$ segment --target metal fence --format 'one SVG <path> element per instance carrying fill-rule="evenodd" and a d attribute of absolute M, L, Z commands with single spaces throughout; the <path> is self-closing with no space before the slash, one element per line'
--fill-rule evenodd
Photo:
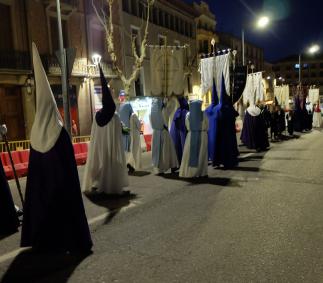
<path fill-rule="evenodd" d="M 8 142 L 10 150 L 12 151 L 16 151 L 20 150 L 29 149 L 30 147 L 30 140 L 23 140 L 19 141 L 10 141 Z M 73 143 L 89 142 L 90 140 L 90 136 L 79 136 L 71 138 Z M 6 147 L 4 142 L 0 142 L 0 152 L 4 152 L 7 151 Z"/>

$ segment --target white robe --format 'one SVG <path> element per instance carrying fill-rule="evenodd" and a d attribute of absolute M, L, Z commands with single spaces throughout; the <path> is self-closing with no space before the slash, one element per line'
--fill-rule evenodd
<path fill-rule="evenodd" d="M 87 162 L 85 168 L 82 190 L 90 192 L 96 188 L 96 192 L 103 192 L 107 194 L 122 194 L 122 188 L 128 186 L 128 174 L 127 170 L 124 150 L 122 140 L 122 131 L 120 117 L 115 113 L 110 122 L 105 127 L 99 127 L 95 119 L 93 121 L 91 133 L 91 139 L 88 152 Z"/>
<path fill-rule="evenodd" d="M 130 148 L 130 152 L 126 152 L 126 163 L 131 165 L 135 170 L 137 170 L 141 168 L 141 148 L 140 131 L 141 125 L 137 115 L 133 112 L 130 118 L 130 135 L 131 141 Z"/>
<path fill-rule="evenodd" d="M 322 119 L 321 112 L 314 112 L 313 115 L 313 124 L 312 124 L 314 128 L 318 128 L 322 127 L 322 121 L 323 123 Z"/>
<path fill-rule="evenodd" d="M 157 173 L 164 173 L 170 169 L 173 168 L 178 168 L 178 163 L 177 156 L 174 144 L 168 131 L 169 130 L 163 129 L 161 139 L 162 142 L 161 149 L 160 157 L 158 167 L 154 167 L 154 172 Z M 167 125 L 168 117 L 169 117 L 166 109 L 164 107 L 162 111 L 164 121 L 164 125 Z M 154 135 L 153 133 L 152 144 L 154 143 Z"/>
<path fill-rule="evenodd" d="M 208 127 L 208 120 L 204 112 L 203 115 L 202 127 L 201 136 L 201 141 L 199 157 L 198 166 L 196 167 L 189 167 L 190 156 L 191 136 L 189 116 L 189 112 L 186 117 L 186 126 L 188 130 L 187 138 L 186 138 L 183 155 L 179 173 L 179 176 L 185 178 L 202 177 L 208 175 L 208 133 L 207 135 Z"/>

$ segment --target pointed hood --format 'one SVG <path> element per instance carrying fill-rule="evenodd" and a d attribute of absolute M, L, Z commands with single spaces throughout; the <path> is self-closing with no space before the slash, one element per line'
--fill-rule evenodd
<path fill-rule="evenodd" d="M 218 93 L 217 93 L 215 81 L 213 78 L 213 82 L 212 95 L 212 105 L 215 106 L 219 103 Z"/>
<path fill-rule="evenodd" d="M 186 99 L 184 98 L 186 97 L 178 97 L 178 101 L 180 106 L 178 107 L 182 110 L 189 110 L 189 105 Z"/>
<path fill-rule="evenodd" d="M 60 135 L 63 124 L 62 118 L 59 112 L 50 86 L 46 73 L 44 69 L 35 43 L 32 43 L 33 59 L 34 72 L 36 87 L 36 113 L 33 125 L 31 131 L 30 141 L 32 148 L 39 152 L 44 153 L 50 150 L 55 144 Z"/>
<path fill-rule="evenodd" d="M 115 113 L 116 107 L 115 103 L 113 99 L 109 88 L 106 80 L 103 73 L 101 66 L 99 64 L 100 77 L 102 89 L 102 109 L 101 109 L 96 113 L 95 118 L 98 125 L 98 126 L 103 127 L 107 125 L 110 121 Z"/>
<path fill-rule="evenodd" d="M 225 80 L 223 75 L 222 74 L 221 89 L 220 101 L 219 105 L 223 106 L 231 104 L 228 102 L 230 102 L 230 98 L 227 94 L 225 84 Z"/>

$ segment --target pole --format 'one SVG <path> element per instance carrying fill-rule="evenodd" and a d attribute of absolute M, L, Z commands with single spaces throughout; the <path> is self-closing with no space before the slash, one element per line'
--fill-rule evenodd
<path fill-rule="evenodd" d="M 244 30 L 243 28 L 241 32 L 242 34 L 242 63 L 244 67 L 245 65 L 245 37 Z"/>
<path fill-rule="evenodd" d="M 21 189 L 21 188 L 17 174 L 15 169 L 14 164 L 11 153 L 7 138 L 6 134 L 3 134 L 2 136 L 4 140 L 7 149 L 7 153 L 8 152 L 11 165 L 14 175 L 17 188 L 20 198 L 22 205 L 23 208 L 24 206 L 24 202 L 23 195 Z"/>
<path fill-rule="evenodd" d="M 301 54 L 299 54 L 299 84 L 301 84 Z"/>
<path fill-rule="evenodd" d="M 71 124 L 70 119 L 69 102 L 67 92 L 68 92 L 67 87 L 67 78 L 66 57 L 66 51 L 64 48 L 63 38 L 62 27 L 61 17 L 60 0 L 56 0 L 57 10 L 58 31 L 59 35 L 59 50 L 61 58 L 61 72 L 62 90 L 63 102 L 65 127 L 70 137 L 71 137 Z"/>

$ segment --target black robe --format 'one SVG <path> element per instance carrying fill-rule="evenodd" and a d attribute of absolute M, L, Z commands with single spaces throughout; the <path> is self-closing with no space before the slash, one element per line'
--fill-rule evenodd
<path fill-rule="evenodd" d="M 60 135 L 55 145 L 47 153 L 41 153 L 31 148 L 30 152 L 29 167 L 27 179 L 23 223 L 22 228 L 21 247 L 31 246 L 37 249 L 44 250 L 57 251 L 86 252 L 90 251 L 92 244 L 90 233 L 86 217 L 82 198 L 78 173 L 72 144 L 66 131 L 63 127 Z"/>
<path fill-rule="evenodd" d="M 269 147 L 267 127 L 266 124 L 264 117 L 261 113 L 257 116 L 253 116 L 248 113 L 248 111 L 246 111 L 246 113 L 243 124 L 243 128 L 241 134 L 241 140 L 243 144 L 247 146 L 247 148 L 251 149 L 264 150 Z"/>
<path fill-rule="evenodd" d="M 0 159 L 0 235 L 7 235 L 18 231 L 19 222 L 18 218 L 12 197 L 10 190 L 5 174 L 2 164 Z"/>
<path fill-rule="evenodd" d="M 237 145 L 236 134 L 235 121 L 238 114 L 233 107 L 231 103 L 227 97 L 222 104 L 222 102 L 215 107 L 215 121 L 216 125 L 215 134 L 215 148 L 214 157 L 212 161 L 213 166 L 217 166 L 223 164 L 224 168 L 229 169 L 234 167 L 238 165 L 238 157 L 239 153 Z"/>

